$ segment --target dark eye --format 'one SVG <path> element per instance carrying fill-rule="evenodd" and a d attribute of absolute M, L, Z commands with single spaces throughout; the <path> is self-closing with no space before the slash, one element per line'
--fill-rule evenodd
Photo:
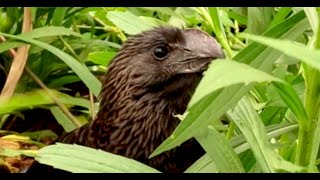
<path fill-rule="evenodd" d="M 154 57 L 158 60 L 162 60 L 166 58 L 168 56 L 169 52 L 168 48 L 165 46 L 159 46 L 155 48 L 154 47 L 154 51 L 153 53 Z"/>

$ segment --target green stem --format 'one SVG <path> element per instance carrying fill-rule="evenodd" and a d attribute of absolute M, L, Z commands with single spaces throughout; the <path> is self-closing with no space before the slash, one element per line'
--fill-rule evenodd
<path fill-rule="evenodd" d="M 218 36 L 217 37 L 217 38 L 221 44 L 224 50 L 225 49 L 227 53 L 227 56 L 231 58 L 233 57 L 233 53 L 228 43 L 226 38 Z"/>
<path fill-rule="evenodd" d="M 73 54 L 73 56 L 79 60 L 81 59 L 79 57 L 72 48 L 64 39 L 64 37 L 63 39 L 60 35 L 59 38 L 63 43 L 68 50 Z"/>
<path fill-rule="evenodd" d="M 317 115 L 319 107 L 319 84 L 318 79 L 319 81 L 320 76 L 319 72 L 315 69 L 305 64 L 305 71 L 304 73 L 306 86 L 305 93 L 305 106 L 308 118 L 306 121 L 300 122 L 300 125 L 298 139 L 297 149 L 295 163 L 304 166 L 308 166 L 310 162 L 311 154 L 313 147 L 313 142 L 315 126 L 314 125 L 318 123 Z"/>
<path fill-rule="evenodd" d="M 296 162 L 301 165 L 305 166 L 309 165 L 310 168 L 311 166 L 312 158 L 311 154 L 312 154 L 314 142 L 314 134 L 317 126 L 314 126 L 318 124 L 318 120 L 317 116 L 319 109 L 319 83 L 318 81 L 320 76 L 319 72 L 315 69 L 309 67 L 307 68 L 308 72 L 306 72 L 306 79 L 305 102 L 305 106 L 308 117 L 308 120 L 305 125 L 302 124 L 300 128 L 299 135 L 299 141 L 301 141 L 302 142 L 298 144 L 298 149 L 297 153 L 299 158 L 296 159 Z"/>
<path fill-rule="evenodd" d="M 212 8 L 208 10 L 209 9 L 202 7 L 198 7 L 200 8 L 196 8 L 196 10 L 199 14 L 203 16 L 203 17 L 209 24 L 211 28 L 215 34 L 222 47 L 226 51 L 227 55 L 230 59 L 233 57 L 233 53 L 228 42 L 223 26 L 221 22 L 219 12 L 219 8 Z"/>
<path fill-rule="evenodd" d="M 317 158 L 319 150 L 320 138 L 320 125 L 319 118 L 320 114 L 318 113 L 317 112 L 318 116 L 317 121 L 316 128 L 314 132 L 314 136 L 312 149 L 310 157 L 309 167 L 308 168 L 309 170 L 316 169 L 317 163 Z"/>
<path fill-rule="evenodd" d="M 318 153 L 320 138 L 319 140 L 320 126 L 318 120 L 319 112 L 320 88 L 320 84 L 319 80 L 320 76 L 320 72 L 318 70 L 307 64 L 302 64 L 304 68 L 303 74 L 305 79 L 305 93 L 304 95 L 305 99 L 304 103 L 308 119 L 300 122 L 300 126 L 299 130 L 298 141 L 295 163 L 304 166 L 308 166 L 309 171 L 313 171 L 315 169 L 316 161 Z M 320 30 L 319 16 L 315 8 L 304 8 L 305 11 L 308 18 L 310 24 L 314 33 L 314 38 L 310 40 L 309 45 L 312 48 L 320 49 Z"/>
<path fill-rule="evenodd" d="M 315 138 L 316 126 L 318 123 L 319 101 L 319 95 L 320 85 L 319 81 L 320 75 L 319 71 L 305 64 L 304 73 L 305 81 L 306 85 L 305 94 L 305 106 L 308 117 L 307 122 L 300 122 L 300 126 L 298 138 L 298 143 L 296 157 L 295 162 L 300 165 L 305 166 L 313 167 L 316 156 L 313 151 L 319 148 L 313 146 L 319 146 L 319 144 L 315 144 L 318 140 L 313 138 Z M 314 47 L 318 48 L 318 43 L 316 43 Z M 319 38 L 316 40 L 319 41 Z"/>
<path fill-rule="evenodd" d="M 309 164 L 309 160 L 311 155 L 312 144 L 312 140 L 313 132 L 311 131 L 306 130 L 300 126 L 299 130 L 298 139 L 297 150 L 295 158 L 295 163 L 299 165 L 306 166 Z"/>
<path fill-rule="evenodd" d="M 233 135 L 233 131 L 234 131 L 236 126 L 234 122 L 232 121 L 231 120 L 230 125 L 227 132 L 226 137 L 227 140 L 231 139 Z"/>

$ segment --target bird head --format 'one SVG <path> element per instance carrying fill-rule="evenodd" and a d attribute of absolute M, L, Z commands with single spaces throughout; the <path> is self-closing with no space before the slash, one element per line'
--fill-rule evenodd
<path fill-rule="evenodd" d="M 224 54 L 221 48 L 215 39 L 208 34 L 198 29 L 189 29 L 183 30 L 171 27 L 158 27 L 130 37 L 122 46 L 116 56 L 111 62 L 108 67 L 108 71 L 104 77 L 103 88 L 100 96 L 101 98 L 100 109 L 95 119 L 92 123 L 91 128 L 92 137 L 100 137 L 95 139 L 95 146 L 105 150 L 121 154 L 127 157 L 133 158 L 164 170 L 175 169 L 175 167 L 165 163 L 165 159 L 172 155 L 168 155 L 158 156 L 149 160 L 148 157 L 160 143 L 171 134 L 179 122 L 179 119 L 172 115 L 181 114 L 186 110 L 187 104 L 190 99 L 191 95 L 202 76 L 203 71 L 205 71 L 212 60 L 219 58 L 224 58 Z"/>
<path fill-rule="evenodd" d="M 171 27 L 158 27 L 151 30 L 146 31 L 131 37 L 124 43 L 118 54 L 109 66 L 109 71 L 112 73 L 116 68 L 116 72 L 129 80 L 127 83 L 140 88 L 156 87 L 162 89 L 166 86 L 168 91 L 184 86 L 184 83 L 181 83 L 181 78 L 192 78 L 196 76 L 201 76 L 203 71 L 205 71 L 212 60 L 225 57 L 224 53 L 217 41 L 207 33 L 198 29 L 187 29 L 183 30 Z M 124 83 L 126 80 L 122 80 Z"/>

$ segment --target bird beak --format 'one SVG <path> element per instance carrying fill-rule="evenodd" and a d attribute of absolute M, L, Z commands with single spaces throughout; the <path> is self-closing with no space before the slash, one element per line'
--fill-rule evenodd
<path fill-rule="evenodd" d="M 225 55 L 222 49 L 216 40 L 211 36 L 207 33 L 201 30 L 197 29 L 186 29 L 185 31 L 184 29 L 184 34 L 186 41 L 185 49 L 191 51 L 192 54 L 198 58 L 206 58 L 215 59 L 219 58 L 224 59 Z"/>
<path fill-rule="evenodd" d="M 207 33 L 201 30 L 195 29 L 187 29 L 183 31 L 185 38 L 185 44 L 180 48 L 183 48 L 183 52 L 179 58 L 174 62 L 169 64 L 178 74 L 191 73 L 203 72 L 207 69 L 212 60 L 220 58 L 223 59 L 226 57 L 222 49 L 216 40 L 211 36 Z"/>

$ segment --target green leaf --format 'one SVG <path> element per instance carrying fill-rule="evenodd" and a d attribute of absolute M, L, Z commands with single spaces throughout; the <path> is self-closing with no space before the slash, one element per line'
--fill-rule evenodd
<path fill-rule="evenodd" d="M 140 7 L 143 9 L 152 10 L 150 11 L 155 11 L 166 14 L 172 16 L 176 16 L 180 17 L 179 14 L 178 14 L 170 8 L 168 7 Z"/>
<path fill-rule="evenodd" d="M 113 58 L 115 57 L 116 53 L 116 52 L 109 51 L 109 52 L 104 51 L 102 52 L 95 52 L 89 53 L 87 59 L 95 63 L 100 65 L 107 66 L 112 59 Z"/>
<path fill-rule="evenodd" d="M 205 8 L 198 8 L 204 13 L 202 13 L 205 18 L 210 25 L 218 40 L 221 44 L 222 48 L 227 52 L 227 57 L 231 58 L 232 56 L 233 58 L 233 53 L 228 42 L 228 40 L 226 36 L 226 33 L 223 27 L 221 15 L 220 8 L 216 7 L 212 7 L 208 8 L 208 13 Z M 209 13 L 210 15 L 207 14 Z"/>
<path fill-rule="evenodd" d="M 69 29 L 62 27 L 48 26 L 47 26 L 39 28 L 31 30 L 33 31 L 23 33 L 17 36 L 27 38 L 38 38 L 52 36 L 71 35 L 81 37 L 81 35 Z M 10 49 L 19 47 L 25 44 L 27 44 L 23 42 L 19 42 L 10 40 L 5 42 L 0 43 L 0 53 L 6 51 Z"/>
<path fill-rule="evenodd" d="M 40 140 L 45 137 L 50 137 L 56 139 L 58 138 L 58 135 L 52 131 L 50 130 L 38 130 L 40 131 L 25 132 L 21 133 L 21 135 L 30 137 L 31 139 L 36 140 Z"/>
<path fill-rule="evenodd" d="M 168 25 L 168 23 L 163 21 L 156 18 L 150 17 L 140 16 L 139 18 L 148 23 L 149 24 L 151 24 L 149 25 L 155 27 L 160 26 L 164 26 Z"/>
<path fill-rule="evenodd" d="M 264 172 L 276 172 L 279 170 L 284 170 L 290 172 L 300 172 L 305 171 L 305 168 L 295 165 L 285 160 L 279 155 L 275 152 L 271 144 L 268 139 L 266 134 L 266 130 L 258 114 L 257 114 L 248 98 L 245 95 L 239 102 L 237 106 L 233 109 L 227 112 L 228 115 L 242 132 L 250 146 L 263 173 Z"/>
<path fill-rule="evenodd" d="M 68 36 L 71 35 L 79 37 L 81 37 L 81 34 L 78 33 L 64 27 L 58 26 L 44 26 L 44 27 L 33 29 L 32 31 L 23 33 L 19 35 L 18 36 L 22 38 L 29 38 L 31 39 L 44 37 L 53 36 L 60 36 L 64 35 Z M 20 38 L 19 40 L 21 40 Z"/>
<path fill-rule="evenodd" d="M 307 114 L 305 110 L 304 106 L 301 101 L 292 87 L 283 85 L 284 84 L 277 83 L 275 82 L 274 84 L 277 89 L 279 94 L 284 102 L 285 102 L 295 115 L 300 123 L 305 123 L 307 119 Z"/>
<path fill-rule="evenodd" d="M 62 169 L 68 171 L 76 173 L 155 173 L 160 172 L 135 160 L 103 151 L 90 148 L 78 145 L 71 145 L 58 143 L 55 145 L 50 145 L 40 149 L 35 159 L 41 163 L 44 164 L 50 165 L 58 169 Z"/>
<path fill-rule="evenodd" d="M 0 45 L 0 53 L 4 52 L 10 49 L 16 48 L 26 44 L 26 43 L 14 41 L 8 41 L 4 42 L 1 42 Z"/>
<path fill-rule="evenodd" d="M 273 48 L 289 56 L 299 59 L 303 62 L 310 65 L 318 70 L 320 70 L 320 50 L 318 50 L 312 49 L 304 45 L 294 42 L 287 40 L 282 40 L 266 37 L 249 34 L 244 35 L 249 39 L 268 46 Z"/>
<path fill-rule="evenodd" d="M 47 86 L 50 88 L 54 88 L 61 87 L 66 84 L 72 83 L 76 82 L 81 81 L 78 76 L 77 76 L 73 74 L 71 75 L 65 75 L 55 79 L 49 79 L 52 81 L 48 82 Z"/>
<path fill-rule="evenodd" d="M 56 7 L 53 14 L 52 23 L 53 25 L 58 26 L 62 25 L 64 18 L 65 15 L 68 8 L 66 7 Z"/>
<path fill-rule="evenodd" d="M 228 15 L 231 19 L 237 20 L 239 24 L 245 24 L 246 26 L 247 22 L 247 17 L 243 15 L 237 13 L 233 11 L 227 11 Z"/>
<path fill-rule="evenodd" d="M 236 105 L 239 99 L 243 96 L 253 87 L 252 84 L 245 86 L 241 84 L 236 84 L 211 93 L 201 101 L 190 108 L 187 118 L 182 121 L 175 130 L 172 136 L 167 139 L 153 152 L 151 156 L 154 156 L 170 149 L 180 144 L 194 135 L 193 133 L 197 132 L 204 126 L 208 125 L 209 122 L 217 119 L 228 110 Z M 234 58 L 234 59 L 248 64 L 261 70 L 266 71 L 265 66 L 267 65 L 271 66 L 277 59 L 280 55 L 280 53 L 276 53 L 272 49 L 257 43 L 251 43 L 251 44 L 239 52 Z M 291 39 L 295 39 L 305 31 L 308 28 L 307 23 L 308 23 L 304 13 L 300 12 L 266 32 L 266 35 L 273 37 Z M 235 69 L 225 69 L 219 76 L 223 75 L 227 72 L 233 71 Z M 216 82 L 216 78 L 207 85 L 212 86 L 213 82 Z M 215 68 L 211 65 L 212 69 Z M 229 79 L 226 80 L 228 83 Z M 200 86 L 202 82 L 198 85 Z"/>
<path fill-rule="evenodd" d="M 35 157 L 36 155 L 36 151 L 34 150 L 20 150 L 12 149 L 4 147 L 0 147 L 0 156 L 13 157 L 23 155 L 30 157 Z"/>
<path fill-rule="evenodd" d="M 241 84 L 241 87 L 247 87 L 253 83 L 262 82 L 270 82 L 274 81 L 284 83 L 285 82 L 268 74 L 250 67 L 250 66 L 229 60 L 216 60 L 211 63 L 209 67 L 197 88 L 188 105 L 187 116 L 178 126 L 170 137 L 159 146 L 152 154 L 153 156 L 170 149 L 190 138 L 197 133 L 200 128 L 209 124 L 211 120 L 219 118 L 223 113 L 235 105 L 237 102 L 244 94 L 242 94 L 233 99 L 233 96 L 224 96 L 223 101 L 214 98 L 224 89 L 226 94 L 229 86 L 230 87 Z M 214 103 L 216 107 L 214 112 L 212 109 Z"/>
<path fill-rule="evenodd" d="M 185 172 L 186 173 L 217 173 L 218 171 L 217 167 L 215 165 L 212 161 L 208 154 L 205 154 L 189 167 Z"/>
<path fill-rule="evenodd" d="M 220 10 L 220 15 L 221 21 L 223 25 L 229 27 L 227 26 L 234 28 L 235 28 L 233 21 L 228 17 L 228 13 L 226 11 L 222 10 Z"/>
<path fill-rule="evenodd" d="M 312 29 L 314 33 L 318 33 L 317 32 L 319 21 L 319 16 L 317 12 L 316 8 L 312 7 L 304 7 L 304 12 L 305 10 L 306 15 L 308 18 L 310 25 L 310 26 Z"/>
<path fill-rule="evenodd" d="M 66 132 L 70 132 L 76 129 L 77 129 L 77 127 L 64 113 L 59 107 L 55 106 L 49 108 L 51 112 L 55 118 L 58 123 L 63 127 Z"/>
<path fill-rule="evenodd" d="M 109 11 L 107 15 L 107 18 L 114 24 L 128 34 L 131 35 L 137 34 L 143 31 L 148 30 L 153 28 L 153 26 L 140 18 L 127 11 L 125 12 L 113 11 Z"/>
<path fill-rule="evenodd" d="M 218 172 L 217 166 L 215 164 L 212 160 L 210 156 L 206 153 L 188 168 L 185 172 L 189 173 L 193 172 L 197 172 L 208 173 Z M 279 124 L 271 125 L 266 127 L 267 135 L 268 139 L 275 138 L 279 137 L 281 135 L 298 129 L 299 125 L 297 124 L 286 123 L 284 124 Z M 238 135 L 229 140 L 230 145 L 234 148 L 234 150 L 238 155 L 250 149 L 250 147 L 247 141 L 243 135 Z M 211 143 L 213 142 L 215 141 L 211 141 Z"/>
<path fill-rule="evenodd" d="M 273 18 L 273 14 L 274 12 L 273 7 L 248 7 L 248 21 L 247 28 L 249 33 L 256 34 L 260 34 L 264 33 L 267 29 Z"/>
<path fill-rule="evenodd" d="M 54 104 L 55 103 L 53 99 L 49 96 L 47 92 L 43 90 L 36 90 L 34 91 L 21 94 L 15 94 L 9 99 L 11 100 L 3 100 L 5 99 L 0 100 L 0 114 L 4 114 L 11 113 L 18 110 L 30 109 L 41 106 L 46 105 Z M 63 93 L 57 91 L 51 90 L 51 91 L 60 102 L 66 104 L 78 105 L 89 109 L 91 103 L 87 100 L 79 98 L 76 98 Z"/>
<path fill-rule="evenodd" d="M 298 129 L 299 125 L 297 124 L 285 123 L 287 124 L 281 124 L 271 125 L 266 127 L 267 135 L 269 139 L 278 137 L 281 135 Z M 230 140 L 229 140 L 236 153 L 239 154 L 244 152 L 250 149 L 250 145 L 248 143 L 246 139 L 243 135 L 239 135 L 234 137 Z"/>
<path fill-rule="evenodd" d="M 274 63 L 282 54 L 278 51 L 271 48 L 255 42 L 252 42 L 245 48 L 240 51 L 233 59 L 237 61 L 242 62 L 246 64 L 250 64 L 253 67 L 262 70 L 266 72 L 271 73 L 273 68 L 272 67 Z M 267 31 L 264 35 L 265 36 L 281 39 L 295 40 L 298 37 L 309 27 L 308 24 L 309 24 L 304 12 L 300 12 L 291 17 Z"/>
<path fill-rule="evenodd" d="M 226 37 L 226 34 L 225 34 L 223 26 L 221 21 L 222 21 L 220 17 L 219 10 L 220 12 L 220 9 L 216 7 L 210 7 L 212 8 L 208 8 L 208 10 L 210 15 L 211 16 L 207 18 L 207 20 L 210 24 L 212 29 L 216 35 L 224 38 Z"/>
<path fill-rule="evenodd" d="M 255 157 L 251 150 L 247 151 L 246 151 L 240 154 L 239 153 L 239 157 L 241 161 L 244 166 L 246 172 L 249 172 L 253 167 L 257 165 L 257 162 Z M 259 168 L 260 170 L 260 166 L 258 166 Z M 261 173 L 261 170 L 260 171 Z"/>
<path fill-rule="evenodd" d="M 274 77 L 266 73 L 253 68 L 245 64 L 244 64 L 229 60 L 214 60 L 210 65 L 208 69 L 204 74 L 204 78 L 202 79 L 190 101 L 188 107 L 192 106 L 201 99 L 208 95 L 208 94 L 221 88 L 230 86 L 236 84 L 243 84 L 247 85 L 253 82 L 269 82 L 274 81 L 282 83 L 286 83 L 282 80 Z M 210 87 L 207 86 L 210 84 L 215 84 Z"/>
<path fill-rule="evenodd" d="M 230 173 L 239 173 L 244 172 L 244 169 L 239 158 L 229 143 L 222 134 L 219 133 L 214 127 L 210 126 L 209 127 L 206 132 L 199 133 L 201 134 L 196 136 L 195 136 L 197 140 L 201 145 L 210 157 L 215 165 L 219 172 L 225 173 L 229 172 Z"/>
<path fill-rule="evenodd" d="M 280 23 L 285 20 L 286 16 L 287 16 L 291 13 L 289 12 L 292 12 L 292 7 L 281 7 L 280 9 L 274 17 L 271 22 L 269 26 L 269 29 Z"/>
<path fill-rule="evenodd" d="M 37 40 L 32 39 L 13 35 L 8 34 L 0 32 L 0 34 L 4 35 L 4 36 L 23 41 L 39 46 L 49 51 L 58 57 L 63 61 L 73 70 L 96 97 L 98 97 L 99 94 L 101 89 L 101 82 L 89 71 L 87 67 L 68 54 L 55 47 Z"/>

